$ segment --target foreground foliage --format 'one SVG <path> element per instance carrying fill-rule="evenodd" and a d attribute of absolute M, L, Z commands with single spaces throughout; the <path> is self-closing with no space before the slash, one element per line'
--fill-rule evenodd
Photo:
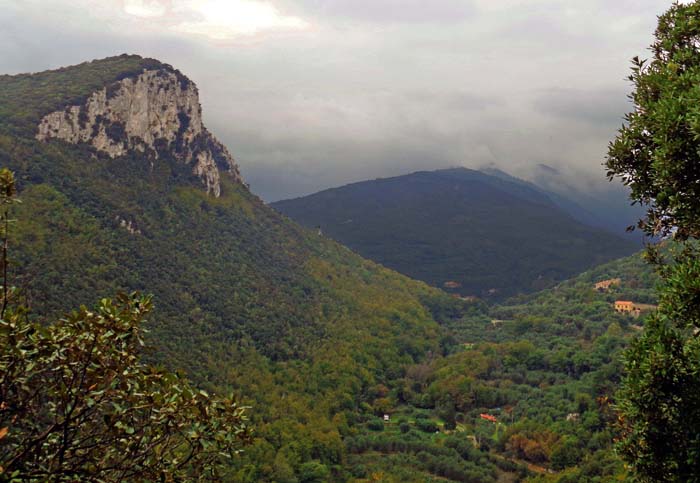
<path fill-rule="evenodd" d="M 647 234 L 669 236 L 686 243 L 668 263 L 655 247 L 648 251 L 649 259 L 657 268 L 663 279 L 659 311 L 650 320 L 642 336 L 633 343 L 625 358 L 626 376 L 620 396 L 619 408 L 621 433 L 620 450 L 634 470 L 635 477 L 641 481 L 687 482 L 700 480 L 700 348 L 697 335 L 700 328 L 700 252 L 696 243 L 700 234 L 700 127 L 698 105 L 700 100 L 700 2 L 676 3 L 660 17 L 650 60 L 633 59 L 634 110 L 610 147 L 607 165 L 610 177 L 619 176 L 631 189 L 631 200 L 649 206 L 647 217 L 638 223 Z"/>
<path fill-rule="evenodd" d="M 143 342 L 140 325 L 151 308 L 150 298 L 121 296 L 115 301 L 104 299 L 94 312 L 83 307 L 65 319 L 46 327 L 29 323 L 21 312 L 8 314 L 0 325 L 0 478 L 12 481 L 82 481 L 89 482 L 154 481 L 219 481 L 219 469 L 250 439 L 244 411 L 232 400 L 214 398 L 191 387 L 188 382 L 176 374 L 141 364 L 137 355 Z"/>
<path fill-rule="evenodd" d="M 652 58 L 646 61 L 635 56 L 630 79 L 635 89 L 631 97 L 635 108 L 626 117 L 626 123 L 610 146 L 607 164 L 609 178 L 617 176 L 631 189 L 631 199 L 649 207 L 647 217 L 638 224 L 649 235 L 667 235 L 674 231 L 677 238 L 700 235 L 700 223 L 697 216 L 700 211 L 700 185 L 696 182 L 700 177 L 700 152 L 698 148 L 700 125 L 698 106 L 700 99 L 700 5 L 694 1 L 687 3 L 676 3 L 660 18 L 651 49 Z"/>
<path fill-rule="evenodd" d="M 642 337 L 634 341 L 625 356 L 627 374 L 620 396 L 620 427 L 622 434 L 620 445 L 621 452 L 636 469 L 639 481 L 697 482 L 700 475 L 700 341 L 697 336 L 700 326 L 700 251 L 697 246 L 687 246 L 675 256 L 673 264 L 661 268 L 664 277 L 659 310 L 648 322 Z"/>

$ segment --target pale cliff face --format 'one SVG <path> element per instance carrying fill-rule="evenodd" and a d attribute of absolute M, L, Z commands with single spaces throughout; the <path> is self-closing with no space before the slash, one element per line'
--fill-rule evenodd
<path fill-rule="evenodd" d="M 229 174 L 238 182 L 242 182 L 237 165 L 227 149 L 213 137 L 203 125 L 197 87 L 185 77 L 161 68 L 160 70 L 144 70 L 138 77 L 125 79 L 92 94 L 82 106 L 68 106 L 63 110 L 45 115 L 38 127 L 37 139 L 44 141 L 55 138 L 72 143 L 86 143 L 114 158 L 121 156 L 132 150 L 143 152 L 157 159 L 159 150 L 166 149 L 184 162 L 192 165 L 193 172 L 201 178 L 208 192 L 217 197 L 221 194 L 220 179 L 220 169 Z"/>

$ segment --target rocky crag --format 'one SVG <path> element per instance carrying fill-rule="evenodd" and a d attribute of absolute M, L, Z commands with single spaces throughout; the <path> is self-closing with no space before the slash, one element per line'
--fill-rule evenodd
<path fill-rule="evenodd" d="M 166 152 L 191 165 L 193 173 L 200 177 L 206 188 L 207 192 L 218 198 L 221 193 L 221 172 L 227 173 L 237 181 L 242 182 L 238 167 L 230 153 L 202 124 L 202 112 L 196 85 L 180 73 L 165 66 L 157 69 L 145 69 L 139 74 L 119 80 L 93 93 L 81 105 L 70 105 L 44 116 L 38 126 L 37 140 L 60 139 L 73 144 L 85 143 L 113 158 L 122 156 L 133 150 L 147 154 L 153 163 Z"/>

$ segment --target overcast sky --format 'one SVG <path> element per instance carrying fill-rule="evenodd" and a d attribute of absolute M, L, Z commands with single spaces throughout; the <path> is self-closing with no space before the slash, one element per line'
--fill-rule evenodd
<path fill-rule="evenodd" d="M 606 147 L 629 108 L 628 62 L 634 55 L 646 55 L 658 16 L 671 4 L 661 0 L 73 0 L 0 0 L 0 74 L 38 71 L 128 52 L 159 59 L 180 69 L 199 85 L 205 123 L 231 150 L 254 191 L 268 201 L 297 196 L 359 180 L 451 166 L 477 167 L 494 164 L 521 177 L 533 177 L 531 168 L 542 163 L 556 168 L 587 190 L 600 189 L 604 184 L 603 163 Z"/>

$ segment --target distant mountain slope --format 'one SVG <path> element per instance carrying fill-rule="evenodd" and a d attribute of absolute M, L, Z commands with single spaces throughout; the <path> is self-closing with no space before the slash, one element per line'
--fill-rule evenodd
<path fill-rule="evenodd" d="M 575 220 L 561 209 L 542 191 L 526 183 L 463 168 L 421 172 L 398 177 L 362 182 L 324 191 L 305 197 L 273 203 L 274 209 L 309 227 L 320 227 L 325 234 L 345 244 L 362 255 L 405 274 L 435 286 L 450 287 L 462 295 L 508 295 L 540 289 L 597 264 L 632 253 L 637 247 L 633 243 Z"/>

